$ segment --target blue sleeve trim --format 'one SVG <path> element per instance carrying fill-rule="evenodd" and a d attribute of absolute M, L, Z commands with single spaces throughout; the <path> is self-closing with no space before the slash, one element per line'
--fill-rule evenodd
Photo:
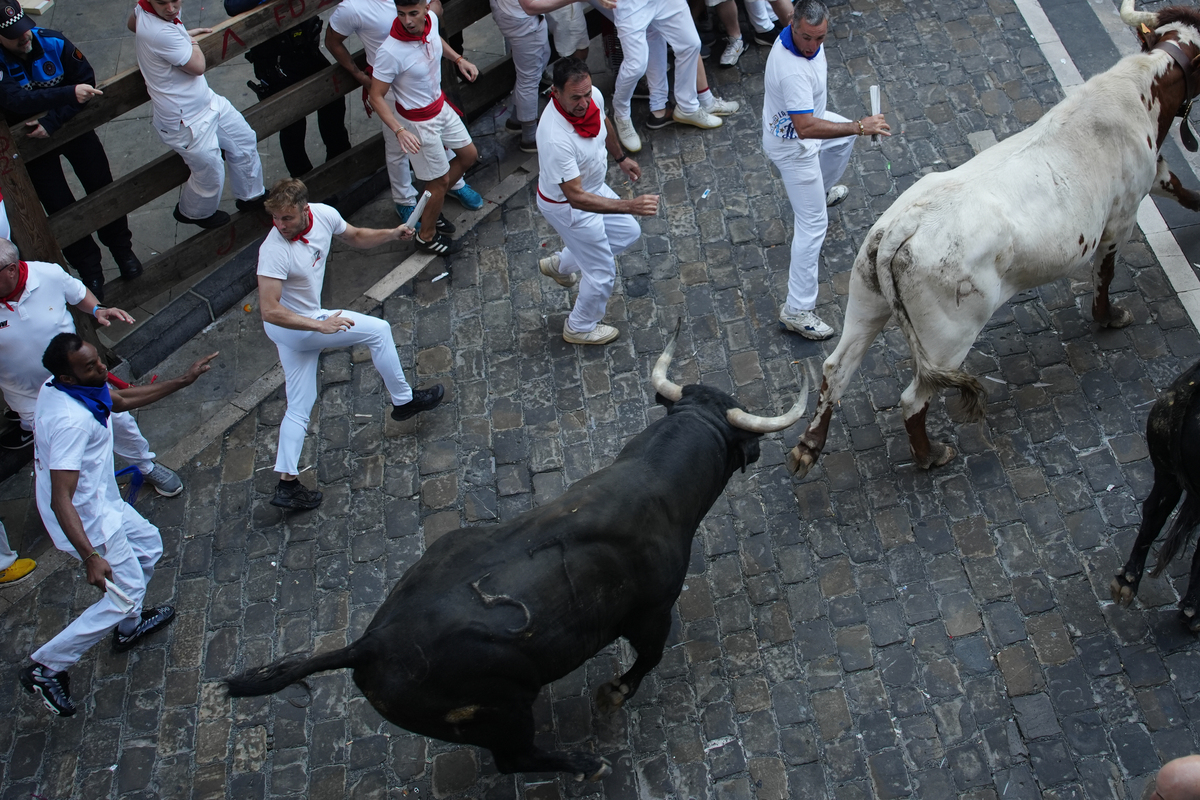
<path fill-rule="evenodd" d="M 813 114 L 815 109 L 807 109 L 805 110 L 789 110 L 788 113 L 791 114 Z"/>

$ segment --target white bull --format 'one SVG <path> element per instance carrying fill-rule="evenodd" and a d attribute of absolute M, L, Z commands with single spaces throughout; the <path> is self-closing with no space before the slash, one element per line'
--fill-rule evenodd
<path fill-rule="evenodd" d="M 1155 14 L 1133 11 L 1133 0 L 1123 0 L 1122 19 L 1140 30 L 1146 52 L 1128 56 L 1109 70 L 1092 78 L 1029 128 L 988 149 L 954 170 L 927 175 L 905 191 L 871 228 L 853 264 L 844 329 L 835 351 L 825 362 L 817 414 L 788 456 L 789 470 L 803 478 L 825 445 L 831 413 L 871 343 L 894 314 L 909 344 L 914 368 L 913 379 L 900 398 L 915 464 L 922 468 L 944 465 L 955 456 L 953 447 L 930 441 L 924 424 L 930 398 L 941 388 L 958 388 L 969 418 L 982 419 L 986 394 L 977 379 L 959 369 L 977 336 L 994 312 L 1016 293 L 1056 280 L 1094 262 L 1093 318 L 1101 325 L 1119 328 L 1132 322 L 1131 313 L 1110 303 L 1109 292 L 1116 252 L 1130 235 L 1140 203 L 1150 192 L 1171 196 L 1191 210 L 1200 210 L 1200 195 L 1183 188 L 1158 153 L 1176 113 L 1200 90 L 1200 75 L 1190 75 L 1200 60 L 1200 11 L 1175 6 Z"/>

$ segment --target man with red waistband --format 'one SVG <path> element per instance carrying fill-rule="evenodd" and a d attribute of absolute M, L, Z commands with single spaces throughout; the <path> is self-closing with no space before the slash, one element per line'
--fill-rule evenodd
<path fill-rule="evenodd" d="M 579 295 L 562 331 L 565 342 L 576 344 L 605 344 L 618 338 L 618 329 L 601 323 L 615 283 L 615 257 L 640 238 L 640 226 L 632 215 L 653 216 L 657 211 L 659 195 L 642 195 L 629 200 L 621 199 L 605 182 L 609 154 L 632 182 L 640 177 L 640 167 L 622 150 L 611 121 L 605 116 L 602 94 L 593 87 L 586 63 L 572 57 L 555 63 L 550 105 L 543 111 L 537 132 L 539 171 L 537 192 L 539 209 L 564 240 L 563 250 L 539 261 L 540 272 L 566 288 L 579 284 Z"/>
<path fill-rule="evenodd" d="M 435 228 L 448 189 L 477 161 L 478 153 L 463 122 L 447 101 L 441 87 L 441 58 L 450 59 L 468 81 L 475 81 L 478 69 L 454 50 L 440 34 L 438 16 L 430 11 L 423 0 L 396 0 L 397 15 L 388 38 L 377 50 L 369 95 L 371 105 L 408 155 L 415 176 L 425 182 L 430 198 L 422 215 L 415 242 L 419 250 L 439 255 L 451 252 L 451 241 Z M 455 157 L 452 161 L 447 158 L 446 149 L 453 150 Z"/>

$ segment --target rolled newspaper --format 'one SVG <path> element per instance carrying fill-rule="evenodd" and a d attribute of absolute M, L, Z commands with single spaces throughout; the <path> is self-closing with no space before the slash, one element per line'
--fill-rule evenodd
<path fill-rule="evenodd" d="M 109 596 L 110 600 L 119 612 L 126 613 L 132 611 L 134 604 L 132 600 L 114 583 L 106 578 L 105 581 L 106 592 Z"/>
<path fill-rule="evenodd" d="M 410 223 L 410 227 L 415 227 L 415 224 L 419 222 L 429 199 L 431 198 L 430 192 L 425 191 L 418 200 L 412 212 L 409 217 Z"/>
<path fill-rule="evenodd" d="M 877 115 L 881 112 L 880 101 L 880 91 L 878 85 L 870 85 L 871 115 Z M 872 147 L 879 147 L 881 138 L 879 134 L 871 134 Z"/>

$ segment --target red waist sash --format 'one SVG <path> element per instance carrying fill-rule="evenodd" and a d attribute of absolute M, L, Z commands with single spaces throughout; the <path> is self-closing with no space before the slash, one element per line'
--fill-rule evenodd
<path fill-rule="evenodd" d="M 567 204 L 569 201 L 559 201 L 549 198 L 541 192 L 539 185 L 536 190 L 539 197 L 540 197 L 547 202 L 555 204 Z"/>
<path fill-rule="evenodd" d="M 397 102 L 395 104 L 396 111 L 404 118 L 411 121 L 427 121 L 436 117 L 442 109 L 444 104 L 449 104 L 453 111 L 461 117 L 462 113 L 456 106 L 447 99 L 443 91 L 434 102 L 424 107 L 413 109 L 406 109 Z"/>

